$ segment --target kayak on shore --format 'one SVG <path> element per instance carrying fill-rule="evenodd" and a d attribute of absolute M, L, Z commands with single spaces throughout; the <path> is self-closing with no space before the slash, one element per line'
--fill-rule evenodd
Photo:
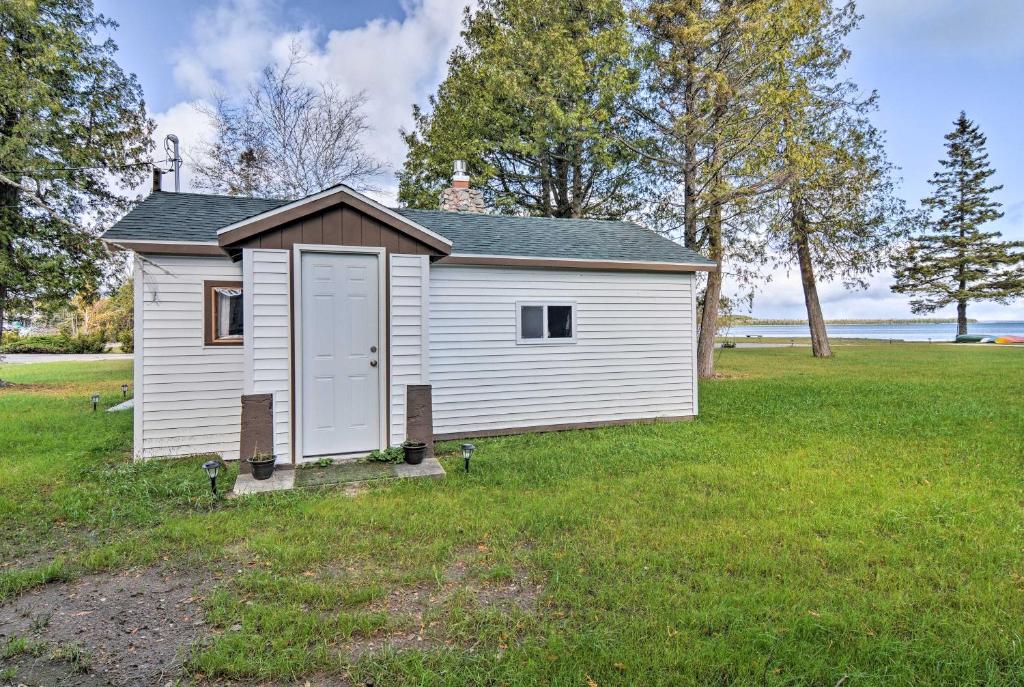
<path fill-rule="evenodd" d="M 1015 336 L 1011 335 L 1007 336 L 980 335 L 976 334 L 962 334 L 956 336 L 955 343 L 985 343 L 1008 344 L 1024 344 L 1024 336 Z"/>

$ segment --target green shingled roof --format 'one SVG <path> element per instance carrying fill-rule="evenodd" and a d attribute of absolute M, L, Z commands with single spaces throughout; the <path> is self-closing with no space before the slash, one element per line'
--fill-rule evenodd
<path fill-rule="evenodd" d="M 217 243 L 217 229 L 281 206 L 286 201 L 268 199 L 246 198 L 192 193 L 164 192 L 154 192 L 133 208 L 130 212 L 103 235 L 104 239 L 115 241 L 180 241 Z"/>
<path fill-rule="evenodd" d="M 424 227 L 449 239 L 453 244 L 453 253 L 462 254 L 625 261 L 670 262 L 713 265 L 712 261 L 652 231 L 633 223 L 621 221 L 553 218 L 461 213 L 410 209 L 396 209 L 399 213 Z"/>
<path fill-rule="evenodd" d="M 524 217 L 408 209 L 396 209 L 400 215 L 452 241 L 455 254 L 681 263 L 713 266 L 712 261 L 654 232 L 629 222 L 617 221 Z M 103 235 L 104 239 L 115 241 L 179 241 L 216 243 L 218 229 L 280 206 L 287 201 L 185 193 L 156 192 L 150 195 Z"/>

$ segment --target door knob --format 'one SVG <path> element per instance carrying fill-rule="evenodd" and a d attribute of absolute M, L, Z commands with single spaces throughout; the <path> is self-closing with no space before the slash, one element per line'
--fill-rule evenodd
<path fill-rule="evenodd" d="M 370 347 L 370 352 L 372 353 L 376 353 L 378 349 L 377 348 L 375 345 Z"/>
<path fill-rule="evenodd" d="M 370 362 L 370 366 L 373 367 L 377 367 L 378 363 L 378 361 L 376 360 L 371 360 Z"/>

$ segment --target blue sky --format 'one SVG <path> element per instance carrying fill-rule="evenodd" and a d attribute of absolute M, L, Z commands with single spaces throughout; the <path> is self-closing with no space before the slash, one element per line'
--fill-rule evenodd
<path fill-rule="evenodd" d="M 301 43 L 309 56 L 304 77 L 315 81 L 332 80 L 350 91 L 364 90 L 369 97 L 368 115 L 375 128 L 369 147 L 397 170 L 404 151 L 397 128 L 409 125 L 411 104 L 423 103 L 444 75 L 445 59 L 458 38 L 463 0 L 377 0 L 373 2 L 249 0 L 179 0 L 173 3 L 140 2 L 136 0 L 96 0 L 97 9 L 122 24 L 114 36 L 121 48 L 121 65 L 139 76 L 150 108 L 160 126 L 159 138 L 172 130 L 184 139 L 186 150 L 208 131 L 190 103 L 210 97 L 211 92 L 237 93 L 262 65 L 283 55 L 291 43 Z M 1024 41 L 1018 36 L 1024 24 L 1024 2 L 1005 0 L 862 0 L 857 4 L 864 17 L 860 30 L 851 38 L 851 76 L 865 89 L 879 90 L 881 107 L 874 121 L 886 132 L 890 159 L 901 168 L 901 195 L 914 204 L 929 191 L 927 182 L 943 152 L 943 137 L 962 108 L 988 135 L 991 159 L 1005 188 L 999 195 L 1007 216 L 995 225 L 1008 237 L 1024 239 L 1024 62 Z M 847 291 L 837 284 L 825 284 L 821 292 L 827 317 L 893 317 L 910 315 L 905 297 L 890 294 L 888 275 L 878 275 L 867 292 Z M 778 270 L 755 297 L 754 314 L 767 317 L 803 317 L 803 302 L 795 275 Z M 981 303 L 970 310 L 973 317 L 1024 320 L 1024 302 L 1008 306 Z"/>

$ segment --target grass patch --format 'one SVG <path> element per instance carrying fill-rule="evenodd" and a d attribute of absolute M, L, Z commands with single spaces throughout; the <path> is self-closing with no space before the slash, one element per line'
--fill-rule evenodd
<path fill-rule="evenodd" d="M 20 636 L 16 636 L 10 638 L 0 651 L 0 660 L 6 660 L 23 655 L 35 656 L 36 657 L 41 656 L 46 650 L 45 644 Z"/>
<path fill-rule="evenodd" d="M 0 544 L 0 599 L 30 584 L 62 578 L 66 565 L 55 559 L 82 561 L 75 554 L 95 549 L 98 545 L 160 524 L 171 513 L 194 513 L 197 507 L 212 505 L 208 485 L 204 491 L 197 477 L 202 459 L 137 463 L 130 461 L 132 412 L 105 413 L 105 409 L 122 401 L 121 384 L 131 382 L 131 361 L 104 361 L 88 363 L 54 363 L 0 366 L 0 378 L 18 385 L 0 390 L 0 424 L 4 440 L 0 444 L 0 519 L 8 525 Z M 98 392 L 102 399 L 97 412 L 93 412 L 90 397 Z M 238 467 L 232 466 L 222 483 L 231 484 Z"/>
<path fill-rule="evenodd" d="M 698 421 L 478 440 L 472 473 L 463 473 L 456 443 L 439 446 L 446 480 L 401 480 L 352 498 L 332 490 L 288 492 L 214 505 L 197 460 L 129 463 L 131 414 L 92 414 L 87 400 L 94 387 L 115 402 L 131 368 L 117 363 L 39 365 L 0 369 L 0 376 L 38 387 L 0 390 L 0 418 L 7 433 L 0 462 L 0 511 L 18 548 L 33 549 L 31 571 L 63 557 L 57 576 L 157 560 L 241 563 L 243 572 L 206 599 L 212 635 L 190 658 L 192 675 L 237 680 L 287 680 L 338 670 L 379 685 L 582 684 L 709 685 L 834 685 L 846 675 L 849 685 L 1020 684 L 1024 679 L 1024 477 L 1024 405 L 1019 397 L 1024 361 L 1021 350 L 945 346 L 869 344 L 844 348 L 832 360 L 814 360 L 801 348 L 731 349 L 719 358 L 725 378 L 702 384 Z M 526 583 L 539 590 L 526 607 L 481 603 Z M 1 577 L 9 595 L 47 577 L 18 569 Z M 395 613 L 388 599 L 415 591 L 421 613 Z M 353 643 L 373 640 L 378 650 L 353 653 Z"/>

